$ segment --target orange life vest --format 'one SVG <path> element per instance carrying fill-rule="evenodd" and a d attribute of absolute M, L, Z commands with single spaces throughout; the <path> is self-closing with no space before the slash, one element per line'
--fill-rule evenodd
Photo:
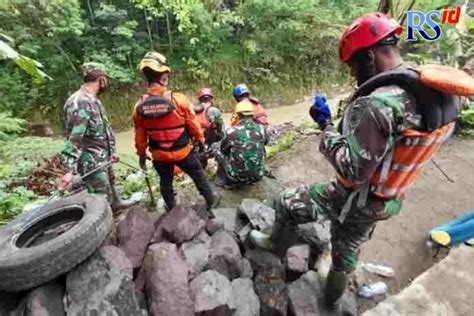
<path fill-rule="evenodd" d="M 186 147 L 190 142 L 190 138 L 185 128 L 185 121 L 183 117 L 177 113 L 176 108 L 172 100 L 171 92 L 169 95 L 161 96 L 148 94 L 142 96 L 140 104 L 137 107 L 137 112 L 143 119 L 145 128 L 148 135 L 148 144 L 150 149 L 158 149 L 164 151 L 174 151 Z"/>
<path fill-rule="evenodd" d="M 419 176 L 424 165 L 432 158 L 442 145 L 451 135 L 454 129 L 456 123 L 452 122 L 437 129 L 431 132 L 420 131 L 412 129 L 407 129 L 402 132 L 400 138 L 395 144 L 391 152 L 387 154 L 383 162 L 370 179 L 370 192 L 382 199 L 389 199 L 403 196 L 406 191 L 409 187 Z M 338 176 L 339 181 L 348 188 L 354 187 L 350 182 Z"/>
<path fill-rule="evenodd" d="M 198 112 L 195 111 L 196 117 L 200 124 L 202 129 L 205 130 L 213 126 L 212 122 L 209 119 L 207 114 L 207 110 L 212 106 L 209 104 L 208 105 L 204 106 L 203 110 Z"/>
<path fill-rule="evenodd" d="M 453 88 L 451 94 L 423 78 L 423 71 L 412 69 L 404 69 L 385 72 L 372 78 L 361 86 L 351 99 L 370 94 L 374 90 L 382 86 L 393 85 L 398 85 L 414 97 L 418 110 L 422 116 L 423 128 L 419 130 L 411 129 L 406 129 L 401 132 L 392 149 L 386 156 L 363 189 L 383 199 L 389 199 L 397 197 L 402 197 L 411 184 L 415 181 L 420 174 L 423 167 L 435 154 L 441 146 L 453 133 L 457 116 L 457 108 L 452 96 L 460 91 Z M 355 189 L 354 184 L 338 175 L 338 181 L 347 188 Z M 437 82 L 441 81 L 438 77 Z"/>
<path fill-rule="evenodd" d="M 269 125 L 268 114 L 266 110 L 262 107 L 258 99 L 257 99 L 253 97 L 249 97 L 250 101 L 253 103 L 254 107 L 253 112 L 254 120 L 258 123 L 264 125 Z"/>

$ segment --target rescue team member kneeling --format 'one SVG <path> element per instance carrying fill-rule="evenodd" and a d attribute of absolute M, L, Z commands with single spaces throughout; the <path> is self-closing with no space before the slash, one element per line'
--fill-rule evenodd
<path fill-rule="evenodd" d="M 411 67 L 403 62 L 396 44 L 403 29 L 397 22 L 380 13 L 372 13 L 357 19 L 343 34 L 339 42 L 340 62 L 348 63 L 359 87 L 351 98 L 338 128 L 332 127 L 329 107 L 322 96 L 316 97 L 310 111 L 312 117 L 324 131 L 319 149 L 335 169 L 336 179 L 328 183 L 317 183 L 285 191 L 274 200 L 277 216 L 272 238 L 257 231 L 251 231 L 250 239 L 259 246 L 276 249 L 284 241 L 278 239 L 282 231 L 297 229 L 298 225 L 306 222 L 329 218 L 331 222 L 332 266 L 328 276 L 325 296 L 327 305 L 334 306 L 346 288 L 347 274 L 355 269 L 361 244 L 369 239 L 378 221 L 387 219 L 400 212 L 405 193 L 421 173 L 422 168 L 436 153 L 442 144 L 451 136 L 457 116 L 456 95 L 469 95 L 474 92 L 474 80 L 462 71 L 446 66 L 427 65 Z M 317 244 L 311 244 L 312 248 L 317 248 Z"/>
<path fill-rule="evenodd" d="M 191 177 L 201 195 L 205 198 L 208 211 L 219 203 L 219 196 L 214 193 L 206 176 L 197 155 L 193 150 L 192 139 L 194 139 L 200 148 L 204 150 L 204 141 L 203 132 L 189 108 L 189 100 L 182 93 L 174 93 L 166 88 L 169 81 L 170 68 L 166 64 L 166 57 L 156 52 L 148 52 L 139 64 L 139 68 L 148 81 L 148 91 L 137 103 L 135 107 L 133 117 L 135 128 L 135 145 L 141 168 L 146 169 L 146 160 L 150 159 L 146 152 L 148 147 L 152 155 L 153 164 L 160 177 L 160 189 L 168 211 L 176 206 L 175 194 L 173 188 L 174 168 L 175 164 Z"/>
<path fill-rule="evenodd" d="M 217 176 L 219 177 L 215 183 L 217 186 L 234 188 L 240 186 L 257 182 L 261 180 L 264 174 L 266 153 L 265 146 L 268 140 L 264 126 L 255 122 L 253 116 L 253 106 L 249 103 L 239 103 L 236 108 L 235 112 L 239 115 L 239 124 L 228 129 L 225 137 L 220 143 L 216 144 L 218 148 L 213 149 L 218 165 Z"/>

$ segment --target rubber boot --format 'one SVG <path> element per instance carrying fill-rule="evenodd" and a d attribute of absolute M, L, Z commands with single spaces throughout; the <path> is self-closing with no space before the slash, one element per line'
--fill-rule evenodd
<path fill-rule="evenodd" d="M 164 208 L 166 212 L 168 212 L 172 210 L 176 205 L 176 197 L 175 199 L 176 194 L 177 193 L 175 193 L 170 200 L 166 201 L 165 199 L 165 203 Z"/>
<path fill-rule="evenodd" d="M 347 276 L 345 272 L 341 272 L 335 271 L 332 268 L 329 272 L 326 284 L 325 295 L 325 303 L 327 307 L 332 308 L 336 308 L 338 299 L 342 296 L 345 290 L 347 282 Z"/>
<path fill-rule="evenodd" d="M 219 194 L 213 190 L 212 193 L 211 198 L 206 198 L 206 205 L 209 219 L 211 219 L 215 218 L 215 216 L 212 212 L 212 209 L 216 208 L 219 205 L 221 197 L 220 194 Z"/>
<path fill-rule="evenodd" d="M 112 200 L 111 204 L 111 208 L 114 213 L 131 207 L 137 204 L 137 202 L 136 201 L 128 200 L 123 200 L 119 194 L 115 186 L 116 185 L 111 185 Z"/>

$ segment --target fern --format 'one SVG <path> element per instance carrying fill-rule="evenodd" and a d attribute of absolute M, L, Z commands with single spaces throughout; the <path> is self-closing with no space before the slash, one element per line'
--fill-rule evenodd
<path fill-rule="evenodd" d="M 26 131 L 25 127 L 26 121 L 22 119 L 12 117 L 10 113 L 6 112 L 0 112 L 0 141 L 5 141 Z"/>

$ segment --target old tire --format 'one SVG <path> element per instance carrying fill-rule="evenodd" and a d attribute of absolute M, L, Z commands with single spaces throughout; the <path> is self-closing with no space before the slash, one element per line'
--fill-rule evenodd
<path fill-rule="evenodd" d="M 53 279 L 60 275 L 69 271 L 88 257 L 99 247 L 106 237 L 112 226 L 112 215 L 109 205 L 104 197 L 83 192 L 78 194 L 52 201 L 44 206 L 22 214 L 5 227 L 0 229 L 0 291 L 15 292 L 31 288 L 40 285 Z M 59 230 L 70 225 L 74 225 L 59 235 L 54 231 L 53 238 L 35 246 L 34 242 L 40 240 L 38 236 L 49 234 L 45 232 L 55 228 Z"/>

